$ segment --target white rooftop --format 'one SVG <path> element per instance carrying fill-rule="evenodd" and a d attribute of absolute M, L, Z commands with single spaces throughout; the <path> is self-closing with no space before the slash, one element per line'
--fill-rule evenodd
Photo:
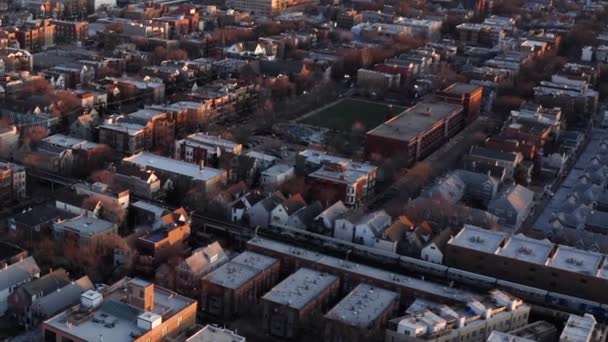
<path fill-rule="evenodd" d="M 76 138 L 62 134 L 55 134 L 42 139 L 42 141 L 52 145 L 59 146 L 65 148 L 69 148 L 74 149 L 78 148 L 83 149 L 91 149 L 101 145 L 82 139 Z"/>
<path fill-rule="evenodd" d="M 465 225 L 457 235 L 451 238 L 448 242 L 449 244 L 492 254 L 497 252 L 501 244 L 505 239 L 507 234 L 502 232 L 494 231 L 489 230 L 470 225 Z"/>
<path fill-rule="evenodd" d="M 343 171 L 339 170 L 333 170 L 326 168 L 321 168 L 313 172 L 308 176 L 312 177 L 345 183 L 348 184 L 352 184 L 356 182 L 362 178 L 367 177 L 367 172 L 361 172 L 357 170 L 347 170 Z"/>
<path fill-rule="evenodd" d="M 82 215 L 71 219 L 67 219 L 53 225 L 53 230 L 61 232 L 69 231 L 70 232 L 77 233 L 82 238 L 90 238 L 98 234 L 102 234 L 108 232 L 116 226 L 111 222 L 107 221 L 91 216 Z"/>
<path fill-rule="evenodd" d="M 529 238 L 522 234 L 512 236 L 505 244 L 504 247 L 500 248 L 497 253 L 498 255 L 529 262 L 537 264 L 544 265 L 553 249 L 554 244 L 547 239 L 541 240 Z"/>
<path fill-rule="evenodd" d="M 359 285 L 352 291 L 326 314 L 326 318 L 340 321 L 349 325 L 367 328 L 373 324 L 375 320 L 379 317 L 394 303 L 398 301 L 399 295 L 395 292 L 363 283 Z"/>
<path fill-rule="evenodd" d="M 301 268 L 277 285 L 266 294 L 262 299 L 272 302 L 285 305 L 291 308 L 298 310 L 302 309 L 328 288 L 338 281 L 338 277 L 329 273 L 321 272 L 307 268 Z"/>
<path fill-rule="evenodd" d="M 245 251 L 231 261 L 223 265 L 214 271 L 207 275 L 204 279 L 208 281 L 230 289 L 236 289 L 240 287 L 248 281 L 275 263 L 277 260 L 271 257 L 248 251 Z"/>
<path fill-rule="evenodd" d="M 134 164 L 141 167 L 149 168 L 190 177 L 197 180 L 206 181 L 222 175 L 226 171 L 207 167 L 202 168 L 198 165 L 176 160 L 171 158 L 164 157 L 148 152 L 141 152 L 132 156 L 124 158 L 123 161 L 130 164 Z"/>
<path fill-rule="evenodd" d="M 255 159 L 257 159 L 270 162 L 275 161 L 277 158 L 271 155 L 266 154 L 256 151 L 249 151 L 245 153 L 245 155 Z"/>
<path fill-rule="evenodd" d="M 129 342 L 146 332 L 137 326 L 137 318 L 146 311 L 126 303 L 126 287 L 131 278 L 124 278 L 118 282 L 110 286 L 105 293 L 102 304 L 89 314 L 69 309 L 49 319 L 44 323 L 51 327 L 64 332 L 80 340 L 89 341 L 96 341 Z M 196 301 L 182 296 L 158 286 L 154 287 L 154 308 L 151 313 L 165 317 L 165 320 L 179 313 L 187 307 L 197 302 Z"/>
<path fill-rule="evenodd" d="M 592 341 L 592 336 L 597 322 L 593 315 L 589 314 L 582 316 L 571 314 L 560 336 L 560 341 L 577 342 L 587 342 Z"/>
<path fill-rule="evenodd" d="M 306 162 L 319 165 L 328 163 L 335 164 L 344 164 L 348 170 L 354 170 L 367 173 L 371 172 L 378 168 L 370 164 L 354 162 L 347 158 L 330 155 L 325 152 L 311 149 L 307 149 L 300 152 L 299 155 L 306 158 Z"/>
<path fill-rule="evenodd" d="M 486 342 L 534 342 L 534 340 L 532 340 L 502 332 L 496 331 L 496 330 L 491 333 Z"/>
<path fill-rule="evenodd" d="M 212 147 L 220 147 L 225 150 L 232 150 L 241 145 L 229 140 L 225 139 L 218 135 L 210 135 L 207 133 L 195 133 L 188 136 L 182 140 L 188 144 L 197 144 L 204 145 Z"/>
<path fill-rule="evenodd" d="M 594 252 L 577 249 L 569 246 L 560 245 L 556 250 L 553 256 L 547 260 L 547 266 L 559 269 L 593 276 L 597 275 L 599 268 L 604 256 L 602 254 Z"/>
<path fill-rule="evenodd" d="M 127 115 L 128 118 L 134 118 L 142 121 L 143 122 L 147 122 L 151 119 L 155 117 L 157 115 L 165 113 L 162 111 L 147 108 L 145 109 L 140 109 Z"/>
<path fill-rule="evenodd" d="M 209 325 L 207 325 L 187 339 L 185 342 L 244 342 L 247 340 L 243 337 L 230 330 L 227 329 Z"/>
<path fill-rule="evenodd" d="M 141 133 L 142 133 L 145 128 L 145 126 L 138 124 L 119 121 L 119 122 L 103 124 L 100 127 L 111 130 L 120 131 L 124 132 L 130 135 L 135 135 Z"/>
<path fill-rule="evenodd" d="M 294 169 L 294 167 L 286 164 L 276 164 L 267 169 L 262 172 L 263 175 L 271 176 L 280 175 L 289 172 L 289 171 Z"/>

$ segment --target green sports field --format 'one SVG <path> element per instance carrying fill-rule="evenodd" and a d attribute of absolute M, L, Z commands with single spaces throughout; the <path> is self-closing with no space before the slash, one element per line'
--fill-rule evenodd
<path fill-rule="evenodd" d="M 301 121 L 304 124 L 327 128 L 334 130 L 345 131 L 351 130 L 355 125 L 358 126 L 362 125 L 365 130 L 369 130 L 376 127 L 390 118 L 403 111 L 403 107 L 393 105 L 392 107 L 388 104 L 355 99 L 345 99 L 329 107 L 323 109 L 317 112 Z"/>

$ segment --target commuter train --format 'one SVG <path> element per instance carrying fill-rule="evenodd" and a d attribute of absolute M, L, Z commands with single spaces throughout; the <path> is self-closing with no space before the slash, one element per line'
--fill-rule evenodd
<path fill-rule="evenodd" d="M 384 265 L 397 265 L 402 269 L 427 276 L 431 279 L 435 278 L 446 279 L 455 283 L 467 285 L 480 289 L 492 289 L 497 288 L 502 289 L 531 303 L 569 312 L 586 313 L 593 313 L 597 319 L 608 319 L 608 303 L 604 304 L 597 302 L 511 282 L 504 280 L 434 263 L 411 257 L 401 255 L 337 239 L 327 236 L 287 226 L 272 226 L 259 229 L 259 235 L 282 239 L 289 243 L 301 243 L 317 245 L 335 253 L 342 253 L 353 257 L 357 256 Z"/>

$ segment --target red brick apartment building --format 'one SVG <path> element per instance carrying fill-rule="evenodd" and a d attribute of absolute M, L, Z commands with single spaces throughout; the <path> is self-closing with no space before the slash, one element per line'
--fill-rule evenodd
<path fill-rule="evenodd" d="M 411 165 L 429 155 L 449 138 L 457 134 L 465 126 L 465 113 L 462 105 L 435 101 L 423 101 L 406 110 L 402 113 L 366 133 L 366 151 L 368 155 L 404 158 Z"/>
<path fill-rule="evenodd" d="M 135 263 L 135 269 L 143 273 L 150 274 L 154 274 L 156 268 L 172 256 L 186 248 L 191 229 L 188 215 L 184 209 L 180 208 L 162 217 L 163 228 L 149 233 L 137 239 L 136 246 L 139 253 Z"/>
<path fill-rule="evenodd" d="M 155 342 L 176 339 L 196 324 L 197 301 L 192 299 L 184 297 L 174 292 L 139 279 L 123 278 L 102 293 L 90 290 L 82 294 L 80 304 L 69 309 L 43 322 L 43 341 L 48 342 L 83 342 L 107 340 L 112 341 Z"/>
<path fill-rule="evenodd" d="M 474 121 L 479 115 L 481 110 L 483 94 L 483 89 L 481 86 L 462 83 L 456 83 L 440 91 L 436 96 L 441 100 L 450 103 L 459 104 L 463 106 L 465 115 L 465 124 Z"/>
<path fill-rule="evenodd" d="M 338 296 L 340 288 L 340 282 L 337 276 L 307 268 L 301 268 L 276 286 L 261 299 L 263 309 L 262 326 L 264 331 L 277 338 L 289 339 L 298 336 L 299 330 L 314 313 L 322 311 Z"/>
<path fill-rule="evenodd" d="M 608 294 L 605 290 L 608 286 L 608 258 L 599 253 L 577 249 L 572 247 L 554 244 L 547 240 L 539 240 L 526 237 L 521 234 L 508 238 L 506 233 L 487 230 L 472 226 L 465 226 L 458 234 L 447 242 L 444 259 L 447 265 L 465 270 L 551 291 L 570 295 L 604 303 L 608 302 Z"/>
<path fill-rule="evenodd" d="M 373 196 L 378 168 L 372 164 L 355 162 L 349 159 L 330 155 L 324 152 L 311 149 L 307 149 L 299 153 L 296 157 L 296 168 L 298 173 L 302 174 L 306 174 L 311 185 L 313 199 L 321 201 L 324 205 L 330 205 L 340 200 L 348 207 L 356 207 L 364 203 Z"/>
<path fill-rule="evenodd" d="M 279 278 L 280 264 L 278 259 L 257 253 L 246 251 L 209 274 L 203 279 L 201 304 L 204 313 L 218 318 L 229 319 L 249 310 L 252 304 L 256 303 L 259 297 L 277 283 Z"/>
<path fill-rule="evenodd" d="M 325 315 L 326 324 L 325 326 L 324 341 L 329 342 L 335 342 L 348 341 L 352 342 L 367 341 L 371 340 L 373 336 L 383 335 L 385 325 L 388 321 L 397 311 L 399 304 L 399 296 L 396 292 L 373 286 L 368 284 L 361 283 Z"/>
<path fill-rule="evenodd" d="M 175 159 L 185 161 L 190 163 L 199 164 L 203 162 L 204 165 L 220 157 L 222 152 L 231 153 L 237 155 L 241 154 L 242 150 L 242 145 L 229 140 L 225 139 L 218 135 L 210 135 L 207 133 L 195 133 L 175 142 Z"/>

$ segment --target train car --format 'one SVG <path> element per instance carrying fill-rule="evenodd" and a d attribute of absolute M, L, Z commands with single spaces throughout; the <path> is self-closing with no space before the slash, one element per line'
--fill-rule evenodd
<path fill-rule="evenodd" d="M 546 303 L 548 291 L 541 289 L 524 285 L 503 280 L 497 279 L 496 283 L 497 287 L 503 289 L 512 294 L 533 303 Z"/>
<path fill-rule="evenodd" d="M 493 277 L 486 276 L 462 270 L 454 268 L 449 268 L 447 271 L 447 278 L 453 281 L 470 285 L 477 287 L 482 287 L 485 289 L 494 289 L 496 286 L 497 279 Z"/>
<path fill-rule="evenodd" d="M 598 302 L 591 301 L 577 297 L 566 295 L 561 294 L 553 292 L 549 292 L 547 296 L 547 304 L 560 308 L 562 310 L 570 312 L 577 312 L 581 314 L 590 313 L 596 316 L 596 318 L 602 317 L 606 317 L 606 313 L 605 308 L 602 308 L 602 304 Z"/>
<path fill-rule="evenodd" d="M 401 266 L 421 273 L 439 277 L 445 277 L 448 270 L 448 267 L 444 265 L 432 263 L 427 261 L 406 256 L 399 256 L 399 265 Z"/>

